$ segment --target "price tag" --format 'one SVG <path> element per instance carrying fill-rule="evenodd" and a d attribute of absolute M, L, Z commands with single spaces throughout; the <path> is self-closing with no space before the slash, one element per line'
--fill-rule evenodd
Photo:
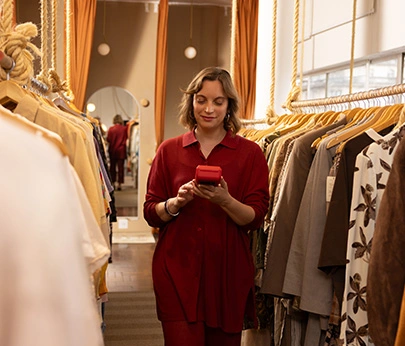
<path fill-rule="evenodd" d="M 335 182 L 336 178 L 337 177 L 332 176 L 328 176 L 327 178 L 326 185 L 326 201 L 327 203 L 331 201 L 331 198 Z"/>

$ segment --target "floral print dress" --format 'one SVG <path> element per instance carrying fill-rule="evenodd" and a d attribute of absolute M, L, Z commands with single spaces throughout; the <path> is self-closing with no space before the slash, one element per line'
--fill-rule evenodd
<path fill-rule="evenodd" d="M 342 321 L 340 337 L 340 343 L 344 345 L 357 346 L 369 346 L 374 345 L 368 333 L 367 302 L 366 292 L 368 268 L 376 219 L 381 200 L 390 171 L 396 149 L 405 132 L 404 125 L 389 134 L 366 148 L 357 156 L 353 184 L 353 189 L 347 249 L 347 259 L 345 289 L 342 308 Z"/>

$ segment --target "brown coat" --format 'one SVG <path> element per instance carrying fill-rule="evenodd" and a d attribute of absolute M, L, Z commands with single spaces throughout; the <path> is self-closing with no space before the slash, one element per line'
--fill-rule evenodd
<path fill-rule="evenodd" d="M 391 171 L 381 203 L 376 222 L 376 226 L 372 246 L 368 275 L 367 293 L 369 332 L 376 346 L 394 345 L 397 332 L 405 281 L 405 200 L 405 140 L 402 140 L 395 154 Z"/>

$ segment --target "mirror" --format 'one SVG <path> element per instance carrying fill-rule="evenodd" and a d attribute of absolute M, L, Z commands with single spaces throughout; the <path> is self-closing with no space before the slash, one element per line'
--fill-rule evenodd
<path fill-rule="evenodd" d="M 124 183 L 120 190 L 115 189 L 114 194 L 117 217 L 138 217 L 139 196 L 138 192 L 139 168 L 139 130 L 140 108 L 138 100 L 127 90 L 123 88 L 115 86 L 109 86 L 98 90 L 89 97 L 86 104 L 87 114 L 100 120 L 105 139 L 109 128 L 113 125 L 113 119 L 115 115 L 120 114 L 128 128 L 127 157 L 124 163 Z M 108 142 L 105 140 L 105 149 L 108 164 L 110 164 L 108 153 Z"/>

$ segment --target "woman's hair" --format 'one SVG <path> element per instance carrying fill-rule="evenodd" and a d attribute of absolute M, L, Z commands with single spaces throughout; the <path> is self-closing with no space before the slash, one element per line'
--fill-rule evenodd
<path fill-rule="evenodd" d="M 227 113 L 230 117 L 226 116 L 224 120 L 224 125 L 225 131 L 229 129 L 235 134 L 241 129 L 241 122 L 237 114 L 239 107 L 239 98 L 236 90 L 234 86 L 229 72 L 222 68 L 216 67 L 207 67 L 199 72 L 190 83 L 186 90 L 181 89 L 183 96 L 180 104 L 179 119 L 180 124 L 191 130 L 195 127 L 196 121 L 193 110 L 193 101 L 194 95 L 200 91 L 205 80 L 214 81 L 218 80 L 222 85 L 225 95 L 228 99 L 228 106 Z"/>
<path fill-rule="evenodd" d="M 123 125 L 123 123 L 124 123 L 122 118 L 121 115 L 118 114 L 114 116 L 113 120 L 113 124 L 119 124 Z"/>

